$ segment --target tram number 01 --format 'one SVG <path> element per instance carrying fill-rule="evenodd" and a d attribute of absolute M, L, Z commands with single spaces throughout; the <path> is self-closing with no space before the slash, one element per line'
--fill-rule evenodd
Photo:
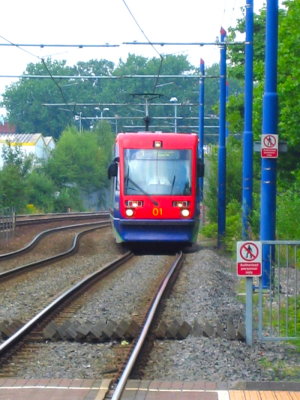
<path fill-rule="evenodd" d="M 158 208 L 156 207 L 152 209 L 152 212 L 153 216 L 158 217 L 156 216 L 161 216 L 163 215 L 163 211 L 162 208 Z"/>

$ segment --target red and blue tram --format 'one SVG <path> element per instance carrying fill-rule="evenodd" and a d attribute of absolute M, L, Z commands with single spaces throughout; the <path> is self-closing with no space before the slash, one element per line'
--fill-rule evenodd
<path fill-rule="evenodd" d="M 196 240 L 199 224 L 200 207 L 198 178 L 203 176 L 203 163 L 198 158 L 198 135 L 190 134 L 137 132 L 139 133 L 121 133 L 117 135 L 114 160 L 108 170 L 108 177 L 113 178 L 113 206 L 111 211 L 112 225 L 117 242 L 173 242 L 192 243 Z"/>

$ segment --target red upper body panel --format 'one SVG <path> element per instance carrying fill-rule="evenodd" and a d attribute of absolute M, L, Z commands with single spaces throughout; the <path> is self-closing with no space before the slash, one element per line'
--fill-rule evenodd
<path fill-rule="evenodd" d="M 122 133 L 117 136 L 116 141 L 116 153 L 120 156 L 119 165 L 120 212 L 123 218 L 134 219 L 189 219 L 193 217 L 195 213 L 196 201 L 197 173 L 198 137 L 196 134 L 188 134 L 137 132 L 139 133 Z M 184 161 L 189 164 L 190 184 L 190 188 L 188 194 L 150 194 L 145 190 L 143 193 L 135 194 L 134 191 L 130 194 L 125 194 L 125 179 L 129 173 L 125 169 L 126 160 L 125 155 L 127 149 L 137 149 L 148 150 L 153 149 L 158 150 L 186 150 L 191 156 L 189 161 Z M 134 210 L 134 214 L 130 217 L 126 216 L 125 212 L 128 207 L 128 202 L 139 201 L 139 205 Z M 182 217 L 182 207 L 174 206 L 174 202 L 180 202 L 184 203 L 191 213 L 186 217 Z M 139 161 L 139 168 L 146 170 L 138 172 L 144 174 L 146 180 L 147 170 L 147 162 L 143 163 Z M 174 165 L 174 170 L 179 167 L 180 160 L 174 160 L 168 165 Z M 161 142 L 161 148 L 155 149 L 155 142 Z M 175 178 L 175 172 L 173 172 Z"/>

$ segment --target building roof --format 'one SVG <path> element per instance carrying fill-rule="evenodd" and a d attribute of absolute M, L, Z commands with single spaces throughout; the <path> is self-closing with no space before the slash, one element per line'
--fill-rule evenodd
<path fill-rule="evenodd" d="M 41 133 L 29 134 L 9 134 L 5 133 L 7 134 L 0 134 L 0 143 L 4 143 L 9 142 L 13 145 L 35 145 L 41 137 L 44 139 Z"/>
<path fill-rule="evenodd" d="M 55 143 L 54 138 L 51 136 L 47 136 L 43 138 L 45 139 L 44 140 L 47 146 L 50 145 L 48 144 L 52 142 Z"/>

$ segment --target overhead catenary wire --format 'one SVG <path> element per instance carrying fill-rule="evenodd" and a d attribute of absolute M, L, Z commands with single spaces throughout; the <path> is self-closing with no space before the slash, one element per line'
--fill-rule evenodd
<path fill-rule="evenodd" d="M 149 45 L 151 45 L 151 46 L 158 55 L 160 58 L 160 64 L 158 70 L 158 71 L 154 85 L 153 92 L 157 91 L 156 90 L 160 75 L 162 68 L 162 66 L 164 59 L 163 57 L 158 50 L 157 50 L 143 30 L 135 17 L 131 10 L 127 4 L 125 0 L 122 0 L 125 6 L 128 11 L 141 32 L 146 39 Z"/>
<path fill-rule="evenodd" d="M 215 42 L 152 42 L 151 44 L 158 46 L 200 46 L 200 47 L 208 45 L 210 46 L 231 45 L 243 44 L 246 43 L 242 41 L 228 42 L 229 41 L 221 42 L 216 40 Z M 126 45 L 149 45 L 149 43 L 145 42 L 141 42 L 136 41 L 132 42 L 124 42 L 121 44 Z"/>
<path fill-rule="evenodd" d="M 0 43 L 0 46 L 14 46 L 19 48 L 24 51 L 33 56 L 35 56 L 34 54 L 22 49 L 22 47 L 37 47 L 41 48 L 50 47 L 54 47 L 81 48 L 92 48 L 113 47 L 120 47 L 120 44 L 108 44 L 110 43 L 102 44 L 34 44 L 24 43 L 20 44 L 15 44 L 9 41 L 2 36 L 0 35 L 1 38 L 8 41 L 8 43 Z M 39 56 L 36 56 L 37 57 L 39 58 Z"/>
<path fill-rule="evenodd" d="M 73 80 L 80 79 L 78 80 L 99 79 L 113 79 L 148 78 L 153 78 L 157 75 L 142 75 L 144 74 L 139 75 L 135 74 L 129 75 L 53 75 L 52 73 L 52 77 L 57 79 L 68 79 Z M 219 78 L 219 75 L 207 75 L 203 76 L 198 74 L 192 75 L 183 74 L 179 75 L 160 75 L 160 78 L 177 78 L 188 79 L 190 78 L 195 79 L 199 79 L 200 77 L 205 78 Z M 22 75 L 0 75 L 0 78 L 12 78 L 47 79 L 52 78 L 48 75 L 28 74 L 24 74 Z"/>
<path fill-rule="evenodd" d="M 26 53 L 35 58 L 39 59 L 41 58 L 37 55 L 25 49 L 18 44 L 14 43 L 8 39 L 4 37 L 1 34 L 0 37 L 1 38 L 7 42 L 6 44 L 2 44 L 2 45 L 13 46 Z"/>
<path fill-rule="evenodd" d="M 14 46 L 24 52 L 38 59 L 42 62 L 45 69 L 48 75 L 48 78 L 52 79 L 54 83 L 58 89 L 63 100 L 67 106 L 67 99 L 64 92 L 62 87 L 60 87 L 58 79 L 69 79 L 69 77 L 64 77 L 57 75 L 55 75 L 49 70 L 50 66 L 48 63 L 48 67 L 44 59 L 33 53 L 21 47 L 23 46 L 28 48 L 29 47 L 76 47 L 80 48 L 87 47 L 116 47 L 121 45 L 108 44 L 90 45 L 72 44 L 68 45 L 62 44 L 38 44 L 30 43 L 26 44 L 14 43 L 10 41 L 2 36 L 1 37 L 9 43 L 0 44 L 0 45 L 7 46 Z M 158 74 L 152 77 L 155 78 L 154 88 L 153 92 L 157 91 L 158 81 L 162 76 L 161 74 L 163 57 L 157 49 L 155 48 L 156 44 L 152 42 L 146 34 L 128 6 L 125 0 L 123 2 L 129 12 L 142 33 L 147 40 L 147 44 L 152 46 L 153 50 L 159 55 L 161 61 L 159 67 Z M 0 78 L 8 77 L 23 78 L 45 79 L 47 76 L 35 76 L 23 75 L 18 76 L 0 75 Z M 94 76 L 88 77 L 83 77 L 79 76 L 70 78 L 71 79 L 101 79 L 101 78 L 105 79 L 105 77 L 98 77 Z M 120 76 L 120 78 L 108 78 L 111 79 L 117 79 L 128 78 L 128 76 Z M 199 75 L 194 78 L 198 79 Z M 133 76 L 131 77 L 135 78 L 138 76 Z M 185 75 L 184 78 L 188 78 Z"/>
<path fill-rule="evenodd" d="M 8 39 L 0 35 L 0 39 L 1 38 L 6 41 L 9 45 L 14 46 L 24 52 L 41 61 L 41 62 L 47 73 L 51 79 L 58 89 L 65 104 L 67 103 L 67 100 L 64 94 L 62 89 L 58 83 L 55 79 L 48 67 L 44 59 L 37 55 L 23 48 L 19 45 L 14 43 Z M 73 110 L 73 114 L 75 115 L 75 113 Z"/>
<path fill-rule="evenodd" d="M 68 101 L 67 100 L 60 85 L 58 83 L 54 78 L 45 61 L 42 57 L 41 60 L 41 61 L 44 67 L 50 76 L 52 80 L 58 89 L 65 104 L 67 104 Z"/>

